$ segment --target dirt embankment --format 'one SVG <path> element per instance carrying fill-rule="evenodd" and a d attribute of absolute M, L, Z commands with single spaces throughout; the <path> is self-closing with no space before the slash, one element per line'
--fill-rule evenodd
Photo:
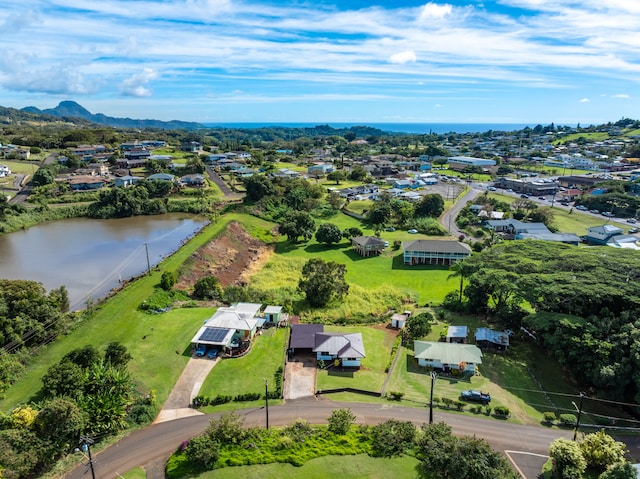
<path fill-rule="evenodd" d="M 247 284 L 251 275 L 260 269 L 268 260 L 274 251 L 273 247 L 253 237 L 237 222 L 230 222 L 225 231 L 193 253 L 180 270 L 178 279 L 177 288 L 184 290 L 190 290 L 198 279 L 205 276 L 215 276 L 220 282 L 222 286 Z"/>

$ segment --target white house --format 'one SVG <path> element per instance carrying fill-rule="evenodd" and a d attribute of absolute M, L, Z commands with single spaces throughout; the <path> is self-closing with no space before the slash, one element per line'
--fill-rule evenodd
<path fill-rule="evenodd" d="M 315 347 L 311 350 L 317 354 L 317 360 L 330 361 L 337 361 L 344 367 L 355 367 L 359 368 L 361 365 L 361 359 L 365 357 L 365 351 L 361 333 L 354 333 L 346 334 L 335 332 L 317 332 L 314 337 L 315 341 Z"/>
<path fill-rule="evenodd" d="M 421 341 L 415 340 L 414 343 L 414 356 L 417 360 L 419 365 L 429 367 L 446 372 L 457 370 L 463 373 L 470 373 L 474 374 L 477 366 L 482 363 L 482 352 L 476 345 L 464 344 Z"/>

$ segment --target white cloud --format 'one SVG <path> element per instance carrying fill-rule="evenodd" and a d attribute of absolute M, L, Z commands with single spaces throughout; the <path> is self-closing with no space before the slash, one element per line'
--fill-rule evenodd
<path fill-rule="evenodd" d="M 397 64 L 404 64 L 410 62 L 416 62 L 417 58 L 415 52 L 412 50 L 405 51 L 394 54 L 389 57 L 389 62 Z"/>
<path fill-rule="evenodd" d="M 121 83 L 120 88 L 121 93 L 126 96 L 143 97 L 151 96 L 153 91 L 145 86 L 145 85 L 159 76 L 157 72 L 150 68 L 146 68 L 141 72 L 136 74 L 126 79 Z"/>
<path fill-rule="evenodd" d="M 612 95 L 612 98 L 619 99 L 626 99 L 630 98 L 630 95 L 626 94 L 616 94 Z"/>
<path fill-rule="evenodd" d="M 578 101 L 581 103 L 586 103 L 590 102 L 590 99 L 588 98 L 583 98 Z"/>
<path fill-rule="evenodd" d="M 419 18 L 420 22 L 429 19 L 441 19 L 451 14 L 452 12 L 452 6 L 449 4 L 445 4 L 441 5 L 430 2 L 423 6 Z"/>

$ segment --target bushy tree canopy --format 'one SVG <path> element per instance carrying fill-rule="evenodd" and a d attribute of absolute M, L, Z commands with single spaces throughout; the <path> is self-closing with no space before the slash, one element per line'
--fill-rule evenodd
<path fill-rule="evenodd" d="M 314 307 L 321 307 L 326 305 L 333 299 L 339 299 L 348 294 L 349 286 L 344 278 L 346 271 L 346 266 L 332 261 L 326 262 L 320 259 L 315 258 L 307 261 L 303 267 L 302 272 L 302 276 L 298 285 L 298 289 L 305 293 L 307 301 Z"/>

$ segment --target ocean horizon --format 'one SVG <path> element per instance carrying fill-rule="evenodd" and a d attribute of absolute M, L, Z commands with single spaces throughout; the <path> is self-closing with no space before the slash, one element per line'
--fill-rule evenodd
<path fill-rule="evenodd" d="M 204 122 L 203 125 L 210 128 L 217 128 L 255 129 L 269 127 L 302 128 L 308 128 L 327 125 L 337 129 L 348 128 L 355 126 L 365 126 L 379 129 L 385 132 L 416 134 L 476 133 L 480 133 L 488 131 L 514 131 L 521 130 L 527 127 L 534 128 L 538 123 L 426 123 L 346 123 L 339 122 L 329 123 L 319 122 L 315 123 L 307 122 L 244 122 L 218 123 Z"/>

